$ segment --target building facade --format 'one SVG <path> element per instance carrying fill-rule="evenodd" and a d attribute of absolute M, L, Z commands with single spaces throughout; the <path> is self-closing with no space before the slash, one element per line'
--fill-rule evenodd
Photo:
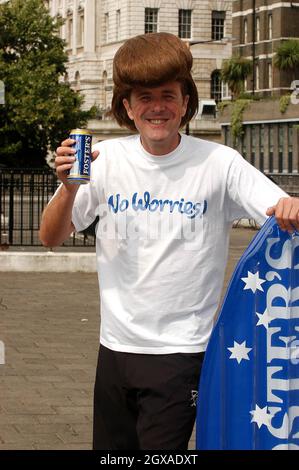
<path fill-rule="evenodd" d="M 125 40 L 138 34 L 166 31 L 177 35 L 189 43 L 194 59 L 193 74 L 201 99 L 213 99 L 217 101 L 228 94 L 220 79 L 220 71 L 222 60 L 231 56 L 232 46 L 231 38 L 232 20 L 232 1 L 216 0 L 51 0 L 47 1 L 51 16 L 59 15 L 66 21 L 59 34 L 66 42 L 66 48 L 69 58 L 67 79 L 73 88 L 85 95 L 85 110 L 94 105 L 98 106 L 98 118 L 89 124 L 99 138 L 113 137 L 127 132 L 105 117 L 105 113 L 110 107 L 113 87 L 112 76 L 113 57 Z M 211 118 L 205 124 L 203 119 L 196 119 L 190 125 L 190 133 L 205 135 L 220 140 L 221 136 L 219 124 Z"/>
<path fill-rule="evenodd" d="M 299 70 L 287 71 L 280 71 L 275 65 L 274 59 L 278 46 L 288 39 L 299 39 L 299 2 L 280 2 L 272 0 L 234 0 L 233 4 L 232 23 L 232 33 L 235 40 L 233 44 L 233 54 L 253 60 L 253 73 L 246 79 L 245 90 L 249 98 L 253 98 L 240 117 L 242 121 L 242 132 L 238 139 L 232 139 L 232 131 L 231 120 L 234 103 L 226 107 L 221 116 L 223 142 L 228 145 L 236 147 L 247 160 L 260 170 L 270 175 L 288 192 L 299 194 L 299 89 L 292 89 L 291 84 L 296 79 L 299 86 Z M 286 106 L 282 106 L 282 99 L 286 100 Z"/>
<path fill-rule="evenodd" d="M 253 93 L 258 93 L 264 96 L 280 96 L 285 93 L 289 92 L 292 79 L 289 71 L 281 71 L 273 65 L 273 59 L 278 48 L 286 39 L 299 39 L 299 2 L 285 1 L 287 2 L 281 2 L 273 0 L 235 0 L 233 3 L 233 35 L 236 39 L 236 43 L 233 47 L 234 54 L 254 60 L 253 73 L 248 77 L 246 85 L 246 91 Z M 298 74 L 299 70 L 294 72 Z"/>

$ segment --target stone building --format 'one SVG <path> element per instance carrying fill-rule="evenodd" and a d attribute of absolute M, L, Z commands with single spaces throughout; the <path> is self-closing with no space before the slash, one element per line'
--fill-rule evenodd
<path fill-rule="evenodd" d="M 105 112 L 109 109 L 112 95 L 112 65 L 114 54 L 125 40 L 135 35 L 150 32 L 166 31 L 177 35 L 190 44 L 194 60 L 193 73 L 201 99 L 213 99 L 217 101 L 228 95 L 227 88 L 222 85 L 219 72 L 223 59 L 230 57 L 232 48 L 231 39 L 231 15 L 232 1 L 215 0 L 48 0 L 47 4 L 52 15 L 59 15 L 66 20 L 60 34 L 65 41 L 69 58 L 67 79 L 72 87 L 85 95 L 85 109 L 95 105 L 99 108 L 98 119 L 91 121 L 89 126 L 100 139 L 121 135 L 128 132 L 124 129 L 120 129 L 115 123 L 105 117 Z M 190 133 L 220 140 L 221 136 L 220 127 L 213 116 L 203 120 L 201 115 L 190 124 Z"/>

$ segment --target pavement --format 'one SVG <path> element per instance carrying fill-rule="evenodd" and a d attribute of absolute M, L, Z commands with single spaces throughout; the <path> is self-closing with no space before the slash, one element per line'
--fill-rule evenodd
<path fill-rule="evenodd" d="M 92 435 L 92 411 L 93 389 L 97 356 L 100 315 L 97 276 L 93 273 L 0 272 L 0 450 L 85 450 L 91 449 Z M 251 229 L 235 228 L 232 232 L 229 259 L 226 272 L 223 294 L 237 261 L 257 231 Z M 189 445 L 190 450 L 195 449 L 195 433 L 194 430 Z"/>

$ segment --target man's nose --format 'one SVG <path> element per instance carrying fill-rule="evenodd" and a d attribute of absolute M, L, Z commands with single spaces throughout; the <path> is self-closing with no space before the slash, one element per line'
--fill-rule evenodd
<path fill-rule="evenodd" d="M 157 99 L 153 101 L 153 110 L 156 112 L 160 112 L 160 111 L 165 109 L 165 104 L 164 100 L 160 99 Z"/>

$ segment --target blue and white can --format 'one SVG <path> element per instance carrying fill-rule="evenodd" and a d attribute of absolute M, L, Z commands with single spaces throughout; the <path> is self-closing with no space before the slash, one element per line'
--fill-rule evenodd
<path fill-rule="evenodd" d="M 67 178 L 69 183 L 78 184 L 87 184 L 90 180 L 90 169 L 91 159 L 92 137 L 91 133 L 87 130 L 83 129 L 75 129 L 70 132 L 69 138 L 77 141 L 72 146 L 76 151 L 75 157 L 76 159 L 72 167 L 69 171 Z"/>

